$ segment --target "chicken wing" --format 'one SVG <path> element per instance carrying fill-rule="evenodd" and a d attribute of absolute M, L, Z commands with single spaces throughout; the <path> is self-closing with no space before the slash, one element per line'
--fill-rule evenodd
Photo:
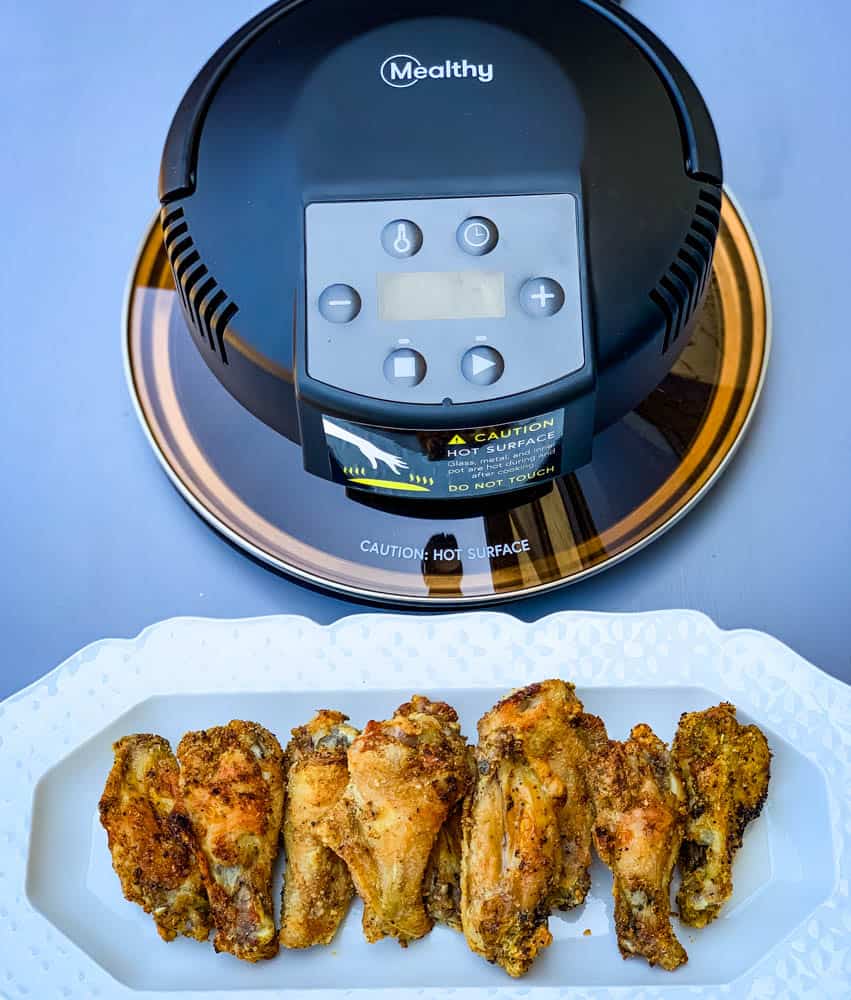
<path fill-rule="evenodd" d="M 159 934 L 167 942 L 180 934 L 199 940 L 207 939 L 211 927 L 210 908 L 193 847 L 191 832 L 179 809 L 178 764 L 167 741 L 158 735 L 138 734 L 124 737 L 113 745 L 114 761 L 99 803 L 100 821 L 106 831 L 114 868 L 119 877 L 125 897 L 152 915 Z"/>
<path fill-rule="evenodd" d="M 590 885 L 591 839 L 593 808 L 585 776 L 590 745 L 606 735 L 601 720 L 585 713 L 572 685 L 560 680 L 548 680 L 511 693 L 480 720 L 476 785 L 466 807 L 463 825 L 464 848 L 462 857 L 461 904 L 462 925 L 470 947 L 514 976 L 525 974 L 538 952 L 552 941 L 546 922 L 553 907 L 568 908 L 583 901 Z"/>
<path fill-rule="evenodd" d="M 320 841 L 315 831 L 321 819 L 343 794 L 348 781 L 347 751 L 359 731 L 346 723 L 348 716 L 336 711 L 320 710 L 308 724 L 292 730 L 292 737 L 285 751 L 286 794 L 283 827 L 287 864 L 282 899 L 280 942 L 286 948 L 303 948 L 331 942 L 355 892 L 346 864 Z"/>
<path fill-rule="evenodd" d="M 258 724 L 234 720 L 225 726 L 185 734 L 176 750 L 181 768 L 180 785 L 186 812 L 195 833 L 200 867 L 211 905 L 216 934 L 214 948 L 252 962 L 275 955 L 278 945 L 271 891 L 272 870 L 278 851 L 284 796 L 282 752 L 276 737 Z"/>
<path fill-rule="evenodd" d="M 432 925 L 423 902 L 424 873 L 436 838 L 451 809 L 466 794 L 469 778 L 466 760 L 466 745 L 454 710 L 446 704 L 418 696 L 398 708 L 392 719 L 382 722 L 371 721 L 351 745 L 348 756 L 349 783 L 342 797 L 317 826 L 319 838 L 345 861 L 364 904 L 364 931 L 369 941 L 392 935 L 403 945 L 426 934 Z"/>
<path fill-rule="evenodd" d="M 670 920 L 670 881 L 681 843 L 685 820 L 685 800 L 679 772 L 666 746 L 646 724 L 635 725 L 627 742 L 607 741 L 591 758 L 590 775 L 596 813 L 594 840 L 600 859 L 612 870 L 616 929 L 619 947 L 624 958 L 639 955 L 667 970 L 673 970 L 687 961 L 686 952 L 674 935 Z"/>
<path fill-rule="evenodd" d="M 771 754 L 764 734 L 754 725 L 743 726 L 736 721 L 734 704 L 723 703 L 701 712 L 683 713 L 671 751 L 683 775 L 687 804 L 687 817 L 685 835 L 680 851 L 679 864 L 682 880 L 677 899 L 681 919 L 692 927 L 704 927 L 715 918 L 732 891 L 732 864 L 748 823 L 760 814 L 768 792 Z"/>
<path fill-rule="evenodd" d="M 583 703 L 576 697 L 574 685 L 558 679 L 551 679 L 517 690 L 501 701 L 480 723 L 480 736 L 504 727 L 511 730 L 522 742 L 527 756 L 532 761 L 545 781 L 556 779 L 553 784 L 557 829 L 561 847 L 560 870 L 556 878 L 550 902 L 553 908 L 568 909 L 583 903 L 590 886 L 591 846 L 594 812 L 586 774 L 590 749 L 606 737 L 602 719 L 584 712 Z"/>
<path fill-rule="evenodd" d="M 506 730 L 499 730 L 481 739 L 475 753 L 479 775 L 464 812 L 461 884 L 461 923 L 469 947 L 489 961 L 500 964 L 512 977 L 526 973 L 538 952 L 553 941 L 546 924 L 559 867 L 560 850 L 556 827 L 556 805 L 549 788 L 525 754 L 522 743 Z"/>

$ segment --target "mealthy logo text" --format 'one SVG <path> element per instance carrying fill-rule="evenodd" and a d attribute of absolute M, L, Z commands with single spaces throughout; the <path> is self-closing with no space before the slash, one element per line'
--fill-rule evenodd
<path fill-rule="evenodd" d="M 466 59 L 458 60 L 449 60 L 426 67 L 415 57 L 405 54 L 398 54 L 388 57 L 382 64 L 380 70 L 381 77 L 385 83 L 394 88 L 404 88 L 409 87 L 421 80 L 430 79 L 436 80 L 449 79 L 472 79 L 482 83 L 492 82 L 494 75 L 493 64 L 473 63 Z"/>

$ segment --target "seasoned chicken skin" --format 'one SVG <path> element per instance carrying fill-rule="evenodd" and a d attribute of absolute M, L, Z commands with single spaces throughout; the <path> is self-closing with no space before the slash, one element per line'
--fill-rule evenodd
<path fill-rule="evenodd" d="M 601 860 L 612 870 L 616 929 L 619 947 L 624 958 L 639 955 L 667 970 L 673 970 L 687 961 L 686 952 L 674 935 L 670 920 L 670 882 L 682 839 L 685 821 L 685 801 L 680 775 L 667 747 L 646 724 L 635 725 L 627 742 L 606 741 L 592 757 L 590 775 L 596 811 L 594 842 Z"/>
<path fill-rule="evenodd" d="M 538 952 L 552 941 L 546 922 L 553 907 L 567 908 L 583 901 L 590 885 L 591 839 L 593 808 L 585 777 L 590 746 L 606 736 L 601 720 L 585 713 L 572 685 L 560 680 L 548 680 L 511 693 L 479 721 L 476 784 L 464 814 L 461 892 L 461 913 L 464 932 L 470 947 L 514 976 L 525 974 Z"/>
<path fill-rule="evenodd" d="M 764 734 L 754 725 L 743 726 L 736 721 L 734 704 L 723 703 L 701 712 L 682 714 L 672 750 L 674 758 L 682 773 L 687 801 L 687 817 L 685 835 L 680 851 L 679 864 L 682 880 L 677 897 L 680 919 L 693 927 L 703 927 L 713 920 L 732 892 L 732 864 L 748 823 L 759 815 L 768 793 L 771 754 Z"/>
<path fill-rule="evenodd" d="M 180 785 L 186 812 L 194 830 L 198 849 L 198 858 L 211 906 L 216 933 L 214 948 L 251 962 L 274 956 L 278 947 L 272 900 L 272 869 L 278 852 L 284 794 L 282 751 L 276 737 L 255 722 L 231 721 L 228 725 L 185 734 L 176 750 L 181 769 Z"/>
<path fill-rule="evenodd" d="M 337 803 L 348 783 L 347 755 L 349 746 L 358 735 L 358 730 L 346 724 L 348 716 L 336 711 L 320 710 L 307 725 L 293 729 L 284 759 L 286 785 L 283 830 L 287 863 L 282 899 L 280 942 L 286 948 L 304 948 L 331 942 L 350 904 L 354 888 L 345 863 L 318 839 L 316 828 L 329 809 Z"/>
<path fill-rule="evenodd" d="M 454 709 L 443 703 L 416 696 L 398 708 L 392 719 L 381 722 L 371 721 L 353 742 L 348 753 L 349 783 L 342 797 L 319 824 L 316 831 L 323 843 L 344 859 L 364 906 L 364 933 L 369 941 L 392 935 L 403 945 L 426 934 L 432 925 L 423 902 L 423 878 L 436 837 L 451 810 L 467 791 L 469 778 L 465 745 Z"/>
<path fill-rule="evenodd" d="M 168 942 L 179 935 L 205 941 L 211 928 L 210 909 L 193 848 L 191 831 L 185 822 L 179 808 L 178 765 L 168 742 L 162 737 L 151 734 L 137 734 L 123 737 L 113 745 L 114 761 L 99 803 L 100 821 L 106 831 L 114 868 L 119 877 L 125 897 L 152 915 L 160 936 Z"/>

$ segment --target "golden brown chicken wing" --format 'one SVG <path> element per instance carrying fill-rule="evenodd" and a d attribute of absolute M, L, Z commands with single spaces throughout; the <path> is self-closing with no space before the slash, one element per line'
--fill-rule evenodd
<path fill-rule="evenodd" d="M 596 811 L 594 838 L 599 857 L 612 870 L 616 930 L 621 953 L 626 958 L 636 955 L 644 956 L 650 964 L 673 970 L 687 961 L 686 952 L 674 935 L 670 920 L 670 881 L 681 843 L 685 820 L 684 794 L 679 773 L 666 746 L 646 724 L 635 725 L 627 742 L 607 741 L 591 758 L 591 783 Z"/>
<path fill-rule="evenodd" d="M 423 903 L 423 876 L 436 838 L 451 809 L 466 792 L 469 778 L 466 761 L 466 745 L 452 707 L 417 695 L 398 709 L 392 719 L 382 722 L 370 721 L 348 750 L 349 782 L 344 795 L 317 826 L 319 838 L 345 861 L 364 904 L 364 932 L 370 942 L 384 936 L 395 936 L 403 945 L 426 934 L 432 925 Z"/>
<path fill-rule="evenodd" d="M 278 852 L 284 793 L 282 751 L 275 736 L 254 722 L 233 721 L 225 726 L 185 734 L 176 750 L 181 768 L 180 785 L 185 808 L 195 833 L 199 861 L 216 929 L 215 948 L 249 961 L 272 957 L 278 949 L 271 890 L 272 869 Z"/>
<path fill-rule="evenodd" d="M 322 818 L 344 793 L 348 780 L 347 754 L 349 746 L 358 734 L 358 730 L 346 724 L 348 716 L 336 711 L 320 710 L 308 724 L 292 730 L 292 737 L 285 751 L 286 795 L 283 828 L 287 864 L 282 899 L 280 942 L 286 948 L 303 948 L 330 942 L 345 914 L 355 891 L 345 863 L 319 840 L 315 830 Z"/>
<path fill-rule="evenodd" d="M 680 850 L 679 864 L 682 880 L 677 899 L 681 919 L 692 926 L 703 927 L 714 919 L 732 892 L 732 864 L 748 823 L 760 814 L 768 792 L 771 754 L 764 734 L 754 725 L 743 726 L 736 721 L 734 704 L 723 703 L 701 712 L 683 713 L 671 751 L 683 775 L 687 804 L 687 818 L 685 836 Z"/>
<path fill-rule="evenodd" d="M 464 812 L 461 887 L 461 923 L 469 947 L 489 961 L 500 964 L 511 976 L 520 976 L 528 970 L 538 952 L 549 945 L 552 939 L 547 927 L 550 903 L 559 870 L 560 848 L 557 832 L 556 803 L 550 789 L 527 757 L 522 742 L 505 729 L 480 738 L 476 753 L 479 775 L 474 789 L 467 801 Z"/>
<path fill-rule="evenodd" d="M 461 890 L 462 925 L 470 947 L 514 976 L 525 974 L 538 952 L 552 941 L 546 922 L 553 907 L 567 908 L 583 901 L 590 885 L 592 803 L 585 778 L 590 744 L 606 736 L 601 720 L 585 713 L 572 685 L 560 680 L 548 680 L 511 693 L 480 720 L 476 784 L 465 811 Z"/>
<path fill-rule="evenodd" d="M 107 833 L 114 868 L 119 877 L 125 897 L 152 915 L 160 936 L 168 942 L 179 934 L 205 941 L 211 927 L 210 908 L 193 847 L 191 830 L 184 821 L 179 807 L 178 764 L 167 741 L 158 735 L 138 734 L 124 737 L 113 745 L 114 760 L 99 806 L 100 820 Z"/>
<path fill-rule="evenodd" d="M 508 728 L 522 741 L 527 757 L 534 763 L 544 781 L 555 779 L 553 786 L 557 826 L 561 849 L 560 870 L 556 878 L 550 903 L 553 908 L 568 909 L 583 902 L 590 886 L 590 876 L 593 805 L 587 782 L 588 750 L 606 737 L 602 720 L 585 712 L 582 703 L 575 694 L 575 686 L 558 678 L 537 683 L 511 693 L 480 721 L 479 732 L 484 736 L 498 728 Z"/>

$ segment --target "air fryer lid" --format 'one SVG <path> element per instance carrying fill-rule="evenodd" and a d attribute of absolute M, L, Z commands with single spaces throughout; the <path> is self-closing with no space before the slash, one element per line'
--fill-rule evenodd
<path fill-rule="evenodd" d="M 467 0 L 450 8 L 423 0 L 397 5 L 309 1 L 277 4 L 248 24 L 218 51 L 188 90 L 172 125 L 163 156 L 160 188 L 165 243 L 194 342 L 214 374 L 246 408 L 303 448 L 307 470 L 359 489 L 437 497 L 453 439 L 466 442 L 476 430 L 505 432 L 547 421 L 555 442 L 530 453 L 549 479 L 581 466 L 590 459 L 593 435 L 634 407 L 664 378 L 687 340 L 684 334 L 703 299 L 719 223 L 721 162 L 712 122 L 693 83 L 668 50 L 633 19 L 609 4 L 572 0 L 518 4 Z M 496 244 L 481 256 L 464 241 L 464 226 L 480 222 Z M 406 241 L 422 233 L 422 247 L 410 257 L 388 251 L 385 227 Z M 345 459 L 351 436 L 398 459 L 374 463 L 361 444 Z M 450 287 L 472 288 L 479 305 L 458 307 Z M 322 308 L 330 300 L 330 310 L 360 309 L 349 322 L 331 321 Z M 456 311 L 446 317 L 427 313 L 445 296 Z M 537 296 L 543 313 L 536 316 L 523 296 Z M 526 486 L 523 474 L 493 492 Z M 480 304 L 492 295 L 491 313 Z"/>
<path fill-rule="evenodd" d="M 320 586 L 374 600 L 444 606 L 515 598 L 576 581 L 612 565 L 656 538 L 695 505 L 719 477 L 744 432 L 758 396 L 768 354 L 768 311 L 758 256 L 742 218 L 726 197 L 710 288 L 688 344 L 662 385 L 628 415 L 596 436 L 592 462 L 574 473 L 529 489 L 484 499 L 405 504 L 344 488 L 303 471 L 300 447 L 264 425 L 227 393 L 205 365 L 186 328 L 158 224 L 149 231 L 132 274 L 126 314 L 127 369 L 131 394 L 150 442 L 171 480 L 194 509 L 236 546 L 269 565 Z"/>

